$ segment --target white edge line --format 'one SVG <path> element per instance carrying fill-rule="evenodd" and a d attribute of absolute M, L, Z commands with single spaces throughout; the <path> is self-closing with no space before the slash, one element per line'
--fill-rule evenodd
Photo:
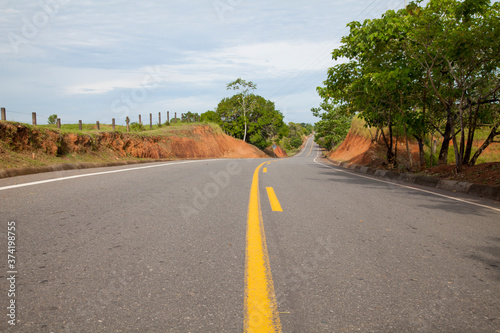
<path fill-rule="evenodd" d="M 319 156 L 314 159 L 314 162 L 318 164 L 341 172 L 376 181 L 394 185 L 409 189 L 410 189 L 431 194 L 449 199 L 470 204 L 473 205 L 494 210 L 500 212 L 500 209 L 485 205 L 476 203 L 462 199 L 453 197 L 438 193 L 413 187 L 400 184 L 366 176 L 362 175 L 356 173 L 343 170 L 339 167 L 338 168 L 334 168 L 330 166 L 317 161 L 316 160 Z"/>
<path fill-rule="evenodd" d="M 174 162 L 158 164 L 131 168 L 115 170 L 99 172 L 77 175 L 58 178 L 44 180 L 26 183 L 0 187 L 0 191 L 5 190 L 13 189 L 23 187 L 36 185 L 53 182 L 66 180 L 100 175 L 115 173 L 145 169 L 149 168 L 162 167 L 166 166 L 183 164 L 204 162 L 222 160 L 220 159 L 211 159 L 207 160 L 198 160 L 192 161 Z"/>

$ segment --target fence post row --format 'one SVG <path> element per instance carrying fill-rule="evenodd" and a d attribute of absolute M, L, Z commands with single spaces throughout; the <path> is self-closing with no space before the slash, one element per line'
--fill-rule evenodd
<path fill-rule="evenodd" d="M 1 116 L 0 120 L 6 121 L 6 108 L 0 108 L 1 112 Z M 36 112 L 32 112 L 32 124 L 36 126 L 37 124 L 37 119 Z M 115 118 L 112 118 L 112 128 L 114 132 L 116 129 L 116 125 Z M 57 128 L 61 128 L 61 118 L 56 119 Z M 150 113 L 150 129 L 153 129 L 153 124 L 152 113 Z M 158 115 L 159 127 L 161 127 L 161 112 L 159 112 Z M 79 120 L 79 130 L 83 130 L 83 125 L 82 120 Z M 166 123 L 170 123 L 170 114 L 167 110 L 167 116 Z M 127 132 L 129 132 L 129 125 L 130 119 L 127 117 L 126 121 L 127 125 Z M 174 112 L 174 119 L 177 124 L 177 112 Z M 142 118 L 139 114 L 139 124 L 142 125 Z M 98 120 L 96 124 L 98 130 L 100 130 L 100 125 Z M 195 123 L 198 118 L 195 114 L 194 119 Z M 181 117 L 184 117 L 184 114 L 181 113 Z"/>

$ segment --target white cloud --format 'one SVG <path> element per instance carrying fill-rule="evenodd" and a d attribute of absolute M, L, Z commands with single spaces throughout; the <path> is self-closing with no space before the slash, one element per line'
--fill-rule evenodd
<path fill-rule="evenodd" d="M 53 0 L 0 0 L 0 49 L 2 106 L 23 107 L 29 114 L 31 107 L 53 113 L 74 113 L 77 120 L 83 115 L 110 113 L 110 104 L 124 95 L 131 97 L 142 89 L 147 89 L 148 97 L 129 112 L 152 111 L 168 104 L 174 109 L 201 112 L 214 108 L 220 99 L 231 94 L 225 88 L 225 84 L 239 77 L 258 83 L 257 93 L 268 99 L 277 101 L 277 108 L 295 118 L 318 104 L 315 89 L 322 81 L 327 68 L 333 65 L 330 53 L 337 45 L 345 25 L 371 4 L 364 13 L 371 13 L 378 9 L 378 2 L 363 0 L 353 3 L 346 0 L 243 1 L 219 0 L 233 7 L 224 13 L 224 20 L 220 20 L 211 0 L 130 1 L 126 0 L 55 0 L 65 4 L 23 44 L 19 46 L 19 52 L 15 53 L 7 37 L 9 32 L 23 35 L 23 17 L 33 22 L 33 16 L 44 10 L 39 5 Z"/>
<path fill-rule="evenodd" d="M 203 85 L 218 84 L 234 79 L 252 67 L 252 75 L 263 79 L 277 79 L 310 71 L 326 70 L 330 64 L 329 51 L 333 47 L 324 43 L 318 43 L 303 41 L 284 41 L 275 43 L 267 43 L 243 45 L 204 52 L 186 52 L 183 64 L 163 64 L 144 67 L 132 70 L 132 74 L 119 70 L 85 69 L 85 74 L 80 70 L 67 69 L 69 72 L 73 72 L 72 77 L 79 78 L 79 82 L 64 89 L 69 94 L 100 94 L 107 93 L 116 89 L 138 89 L 145 86 L 145 81 L 154 79 L 157 84 L 168 83 L 182 84 L 187 83 L 199 86 Z"/>

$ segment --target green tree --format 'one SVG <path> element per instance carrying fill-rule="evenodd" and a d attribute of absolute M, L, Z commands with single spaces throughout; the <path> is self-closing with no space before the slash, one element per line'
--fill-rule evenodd
<path fill-rule="evenodd" d="M 500 119 L 498 112 L 500 81 L 499 71 L 500 55 L 500 4 L 497 2 L 493 4 L 485 0 L 440 0 L 431 2 L 423 9 L 414 6 L 413 15 L 409 16 L 411 27 L 408 32 L 407 51 L 420 65 L 424 69 L 432 91 L 438 102 L 437 104 L 446 118 L 446 125 L 443 133 L 443 142 L 440 154 L 440 162 L 445 164 L 450 140 L 453 141 L 456 168 L 459 172 L 463 165 L 473 165 L 481 153 L 499 133 Z M 483 146 L 471 157 L 474 134 L 481 119 L 491 120 L 490 135 Z"/>
<path fill-rule="evenodd" d="M 48 119 L 48 124 L 52 125 L 55 124 L 58 117 L 57 114 L 53 114 L 49 116 Z"/>
<path fill-rule="evenodd" d="M 212 122 L 218 124 L 222 123 L 221 122 L 220 116 L 217 113 L 217 112 L 210 110 L 207 111 L 201 114 L 201 122 Z"/>
<path fill-rule="evenodd" d="M 243 119 L 244 126 L 244 130 L 243 141 L 246 141 L 247 135 L 247 130 L 248 124 L 247 113 L 253 112 L 254 105 L 251 101 L 250 96 L 252 91 L 256 89 L 257 86 L 251 81 L 246 81 L 240 78 L 239 78 L 234 81 L 227 84 L 226 87 L 227 90 L 231 90 L 240 91 L 236 96 L 238 95 L 239 107 L 232 111 L 242 115 Z"/>
<path fill-rule="evenodd" d="M 439 157 L 440 163 L 446 163 L 450 140 L 454 143 L 457 171 L 464 164 L 474 164 L 482 150 L 499 134 L 500 121 L 498 106 L 499 100 L 500 26 L 499 3 L 490 4 L 488 0 L 433 0 L 423 8 L 416 2 L 399 11 L 388 11 L 379 19 L 351 22 L 349 35 L 342 38 L 342 45 L 331 53 L 335 60 L 347 59 L 347 62 L 339 64 L 329 69 L 325 87 L 317 89 L 326 105 L 334 105 L 336 110 L 344 114 L 358 112 L 367 123 L 380 129 L 387 151 L 387 159 L 390 164 L 397 164 L 397 148 L 392 137 L 404 136 L 408 145 L 408 137 L 413 136 L 419 143 L 421 164 L 423 164 L 424 141 L 430 130 L 440 132 L 443 138 Z M 490 124 L 490 135 L 483 146 L 471 157 L 474 132 L 481 122 Z"/>
<path fill-rule="evenodd" d="M 181 122 L 197 122 L 195 121 L 201 117 L 196 113 L 192 113 L 191 111 L 186 112 L 188 113 L 183 113 L 181 116 Z"/>
<path fill-rule="evenodd" d="M 225 133 L 237 138 L 242 139 L 246 137 L 248 142 L 255 145 L 260 148 L 265 148 L 271 144 L 273 140 L 277 140 L 282 137 L 286 126 L 283 120 L 283 116 L 280 111 L 276 110 L 273 102 L 269 101 L 258 95 L 249 95 L 246 102 L 254 106 L 244 115 L 237 110 L 241 105 L 241 95 L 235 95 L 229 98 L 224 98 L 217 107 L 216 112 L 220 120 L 219 124 Z"/>
<path fill-rule="evenodd" d="M 313 115 L 321 119 L 315 124 L 315 142 L 326 149 L 330 150 L 343 141 L 347 135 L 351 126 L 352 116 L 340 107 L 335 107 L 327 102 L 323 102 L 320 107 L 311 109 Z"/>

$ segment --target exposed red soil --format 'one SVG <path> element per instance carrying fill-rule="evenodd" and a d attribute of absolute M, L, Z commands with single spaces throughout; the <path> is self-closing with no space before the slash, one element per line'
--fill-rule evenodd
<path fill-rule="evenodd" d="M 480 184 L 495 185 L 500 185 L 500 162 L 494 162 L 490 163 L 485 163 L 476 165 L 471 167 L 465 166 L 461 172 L 457 174 L 455 171 L 455 165 L 442 165 L 426 169 L 423 172 L 428 175 L 439 178 L 446 179 L 451 179 Z"/>
<path fill-rule="evenodd" d="M 131 133 L 109 132 L 101 132 L 94 135 L 72 133 L 64 134 L 51 130 L 43 130 L 12 123 L 0 122 L 0 138 L 3 148 L 0 147 L 0 154 L 7 154 L 9 149 L 16 152 L 23 152 L 59 156 L 79 154 L 96 154 L 105 153 L 119 158 L 126 157 L 160 159 L 193 158 L 261 158 L 268 156 L 256 147 L 229 136 L 207 125 L 202 125 L 194 127 L 189 130 L 178 131 L 173 134 L 153 136 L 142 136 Z"/>
<path fill-rule="evenodd" d="M 369 138 L 364 137 L 356 133 L 349 132 L 345 140 L 340 144 L 336 150 L 327 154 L 327 158 L 337 161 L 345 161 L 356 164 L 380 168 L 389 168 L 386 161 L 386 147 L 379 142 L 375 143 Z M 418 172 L 443 179 L 450 179 L 482 184 L 495 185 L 500 185 L 500 162 L 478 164 L 471 167 L 464 167 L 460 173 L 455 173 L 455 164 L 445 165 L 441 165 L 436 167 L 419 169 Z M 398 158 L 401 163 L 408 164 L 408 156 L 405 142 L 401 139 L 398 143 Z M 410 142 L 409 144 L 413 165 L 417 166 L 419 162 L 419 150 L 417 142 Z M 488 151 L 496 151 L 500 148 L 500 144 L 494 143 L 487 148 L 484 153 L 488 153 Z M 453 144 L 449 147 L 453 150 Z M 478 142 L 479 146 L 483 142 Z"/>

